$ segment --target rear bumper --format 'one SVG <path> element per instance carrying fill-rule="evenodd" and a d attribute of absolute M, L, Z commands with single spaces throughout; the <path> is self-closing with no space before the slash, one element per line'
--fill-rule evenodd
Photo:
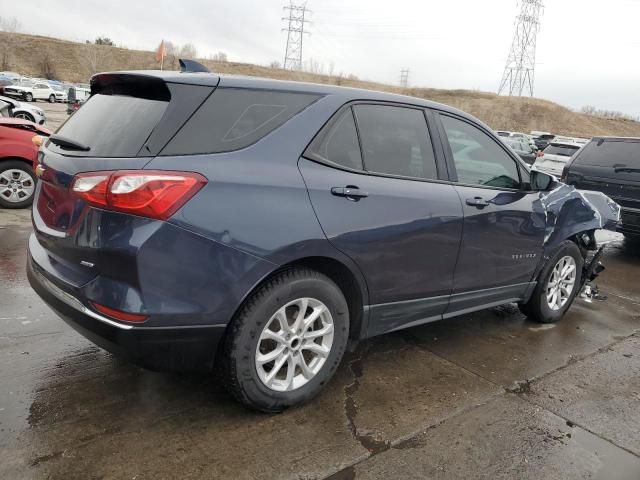
<path fill-rule="evenodd" d="M 27 265 L 27 276 L 32 287 L 45 302 L 69 325 L 98 346 L 143 367 L 155 370 L 174 371 L 211 370 L 218 345 L 224 334 L 225 325 L 207 326 L 143 327 L 116 321 L 92 311 L 66 288 L 48 276 L 36 263 L 29 254 Z"/>
<path fill-rule="evenodd" d="M 630 235 L 640 236 L 640 209 L 632 209 L 621 207 L 621 213 L 620 222 L 617 230 L 622 233 Z"/>

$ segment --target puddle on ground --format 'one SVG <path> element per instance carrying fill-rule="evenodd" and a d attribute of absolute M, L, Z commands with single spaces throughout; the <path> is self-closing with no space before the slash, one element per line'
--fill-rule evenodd
<path fill-rule="evenodd" d="M 571 438 L 587 451 L 592 452 L 601 462 L 599 469 L 593 472 L 594 476 L 592 478 L 595 480 L 638 480 L 640 476 L 638 469 L 638 459 L 630 453 L 578 427 L 573 429 Z"/>

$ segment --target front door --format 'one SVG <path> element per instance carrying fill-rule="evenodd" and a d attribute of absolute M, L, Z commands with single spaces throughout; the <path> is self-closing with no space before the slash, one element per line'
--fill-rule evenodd
<path fill-rule="evenodd" d="M 485 131 L 461 118 L 440 114 L 440 118 L 443 132 L 448 141 L 448 159 L 453 171 L 456 189 L 460 197 L 464 211 L 464 225 L 460 253 L 455 272 L 453 294 L 446 314 L 458 313 L 475 307 L 520 300 L 526 293 L 540 259 L 544 242 L 545 220 L 540 208 L 534 208 L 536 202 L 540 203 L 539 192 L 532 192 L 528 186 L 528 173 L 500 142 Z"/>
<path fill-rule="evenodd" d="M 453 273 L 458 252 L 462 227 L 462 208 L 454 186 L 439 182 L 432 142 L 423 109 L 398 106 L 361 104 L 342 109 L 316 138 L 299 161 L 299 167 L 307 185 L 312 203 L 324 232 L 331 243 L 356 262 L 366 278 L 370 296 L 369 336 L 405 326 L 440 319 L 446 307 L 453 284 Z"/>

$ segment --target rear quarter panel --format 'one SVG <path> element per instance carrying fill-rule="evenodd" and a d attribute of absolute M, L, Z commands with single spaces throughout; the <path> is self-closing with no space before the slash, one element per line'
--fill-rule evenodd
<path fill-rule="evenodd" d="M 359 283 L 366 303 L 368 302 L 366 283 L 356 264 L 328 242 L 311 205 L 306 186 L 297 166 L 298 159 L 316 133 L 330 117 L 346 100 L 338 95 L 328 95 L 321 98 L 280 127 L 249 147 L 233 152 L 214 154 L 156 157 L 144 168 L 193 171 L 204 175 L 210 181 L 196 196 L 168 221 L 219 243 L 271 262 L 274 271 L 281 266 L 303 258 L 318 256 L 336 259 L 349 268 Z M 256 285 L 265 277 L 255 278 Z"/>

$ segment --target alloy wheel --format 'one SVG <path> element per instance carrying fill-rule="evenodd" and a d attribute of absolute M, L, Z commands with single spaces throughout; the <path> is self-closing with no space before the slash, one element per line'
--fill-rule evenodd
<path fill-rule="evenodd" d="M 274 391 L 290 391 L 298 389 L 314 378 L 321 370 L 331 351 L 334 335 L 334 323 L 329 309 L 319 300 L 305 297 L 294 300 L 281 307 L 268 321 L 260 335 L 255 354 L 255 364 L 258 375 L 263 384 Z"/>
<path fill-rule="evenodd" d="M 577 269 L 575 259 L 571 256 L 563 256 L 556 264 L 552 270 L 550 277 L 547 284 L 546 295 L 548 306 L 553 310 L 560 310 L 570 299 L 575 287 Z"/>
<path fill-rule="evenodd" d="M 35 187 L 35 183 L 32 177 L 25 171 L 18 169 L 8 169 L 0 172 L 0 198 L 11 203 L 16 203 L 24 201 L 31 197 L 33 195 Z"/>

